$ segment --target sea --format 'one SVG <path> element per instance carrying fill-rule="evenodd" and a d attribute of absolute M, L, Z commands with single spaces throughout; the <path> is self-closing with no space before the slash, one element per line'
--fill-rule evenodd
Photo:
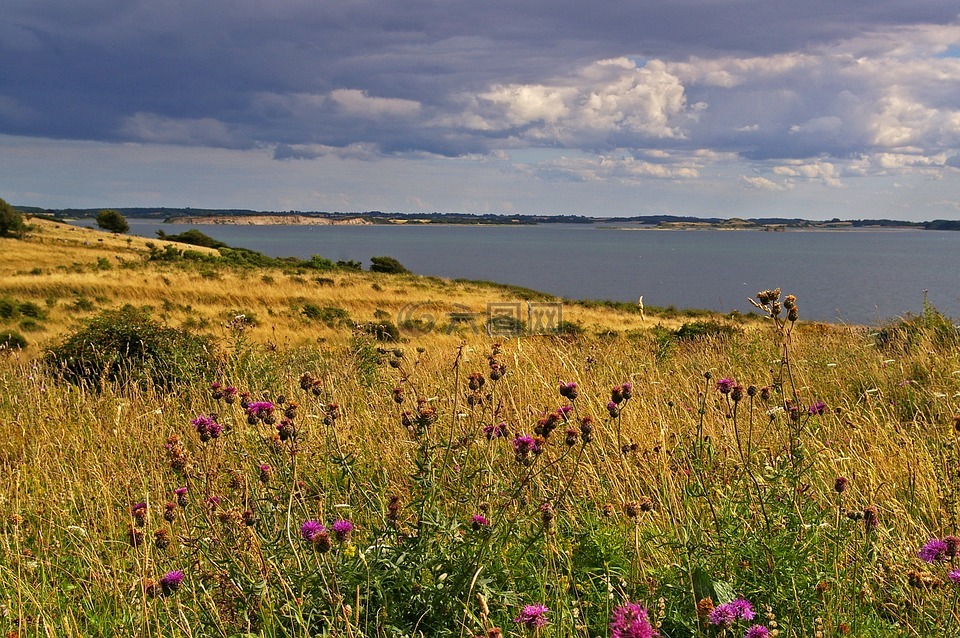
<path fill-rule="evenodd" d="M 922 311 L 925 300 L 956 321 L 960 320 L 960 231 L 846 229 L 842 230 L 789 230 L 785 232 L 700 230 L 658 230 L 640 226 L 604 224 L 476 225 L 374 225 L 286 226 L 182 225 L 128 217 L 131 234 L 155 238 L 158 229 L 172 235 L 193 228 L 232 246 L 255 250 L 274 257 L 320 255 L 328 259 L 361 261 L 368 268 L 372 256 L 392 256 L 415 274 L 491 281 L 526 287 L 569 299 L 615 300 L 636 303 L 642 294 L 645 306 L 707 309 L 726 313 L 755 311 L 748 300 L 761 290 L 778 287 L 797 297 L 801 319 L 873 326 Z M 79 220 L 77 225 L 94 226 L 93 220 Z"/>

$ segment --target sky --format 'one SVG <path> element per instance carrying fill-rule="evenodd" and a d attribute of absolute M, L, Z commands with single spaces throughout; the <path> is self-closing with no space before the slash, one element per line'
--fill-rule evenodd
<path fill-rule="evenodd" d="M 0 196 L 13 204 L 47 207 L 179 207 L 314 211 L 450 212 L 608 216 L 669 214 L 717 217 L 960 219 L 960 7 L 955 0 L 554 0 L 203 0 L 4 0 L 0 34 Z"/>

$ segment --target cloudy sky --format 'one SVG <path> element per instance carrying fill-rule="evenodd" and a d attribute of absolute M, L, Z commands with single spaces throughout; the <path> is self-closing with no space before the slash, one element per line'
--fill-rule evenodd
<path fill-rule="evenodd" d="M 50 207 L 151 206 L 347 211 L 452 211 L 542 214 L 752 216 L 930 219 L 960 219 L 960 7 L 955 0 L 546 0 L 203 0 L 4 0 L 0 34 L 0 196 L 12 203 Z"/>

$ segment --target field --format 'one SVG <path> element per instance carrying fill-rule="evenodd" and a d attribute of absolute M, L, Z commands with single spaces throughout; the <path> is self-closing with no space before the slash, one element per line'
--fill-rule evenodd
<path fill-rule="evenodd" d="M 951 321 L 932 308 L 882 327 L 811 324 L 791 317 L 790 281 L 769 282 L 784 292 L 758 295 L 758 316 L 733 318 L 600 303 L 563 303 L 559 331 L 517 326 L 522 336 L 489 335 L 485 325 L 487 304 L 559 303 L 536 292 L 492 284 L 365 272 L 295 261 L 258 265 L 208 249 L 119 236 L 31 218 L 25 239 L 0 238 L 0 333 L 15 333 L 27 342 L 0 355 L 0 630 L 10 636 L 667 636 L 960 636 L 957 486 L 960 475 L 960 336 Z M 118 350 L 116 335 L 134 334 Z"/>

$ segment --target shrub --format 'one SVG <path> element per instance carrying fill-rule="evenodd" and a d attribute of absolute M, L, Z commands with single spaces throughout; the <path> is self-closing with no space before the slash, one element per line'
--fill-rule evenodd
<path fill-rule="evenodd" d="M 43 326 L 37 321 L 33 319 L 25 319 L 19 323 L 19 327 L 21 331 L 28 332 L 36 332 L 42 330 Z"/>
<path fill-rule="evenodd" d="M 22 236 L 26 229 L 26 225 L 24 224 L 22 214 L 4 200 L 0 198 L 0 237 L 12 236 L 17 237 Z"/>
<path fill-rule="evenodd" d="M 173 235 L 168 235 L 162 230 L 158 230 L 157 233 L 159 239 L 198 246 L 212 248 L 221 248 L 228 247 L 226 243 L 214 239 L 196 229 L 190 229 L 181 233 Z"/>
<path fill-rule="evenodd" d="M 394 258 L 385 256 L 371 257 L 371 272 L 385 273 L 390 274 L 401 274 L 411 272 L 401 264 Z"/>
<path fill-rule="evenodd" d="M 15 317 L 19 314 L 19 304 L 14 300 L 3 296 L 0 300 L 0 319 L 11 319 Z"/>
<path fill-rule="evenodd" d="M 27 340 L 19 333 L 15 331 L 0 331 L 0 350 L 7 349 L 24 349 L 27 345 Z"/>
<path fill-rule="evenodd" d="M 97 384 L 103 381 L 123 382 L 130 381 L 141 383 L 149 381 L 164 387 L 170 387 L 178 383 L 194 380 L 211 372 L 214 368 L 213 347 L 209 340 L 186 331 L 165 326 L 151 319 L 147 311 L 129 306 L 116 310 L 106 311 L 89 320 L 85 326 L 71 334 L 60 344 L 48 350 L 44 357 L 45 363 L 65 380 L 77 384 Z"/>
<path fill-rule="evenodd" d="M 716 337 L 728 337 L 741 333 L 740 329 L 735 327 L 721 322 L 710 320 L 685 323 L 675 331 L 674 336 L 679 341 L 685 341 Z"/>
<path fill-rule="evenodd" d="M 919 315 L 908 314 L 903 318 L 881 327 L 875 335 L 875 342 L 879 348 L 890 351 L 907 351 L 915 349 L 928 340 L 936 347 L 951 347 L 960 342 L 960 328 L 954 324 L 950 318 L 944 315 L 928 302 L 925 296 L 923 303 L 923 309 Z"/>
<path fill-rule="evenodd" d="M 400 335 L 399 330 L 396 325 L 388 321 L 381 322 L 370 322 L 363 325 L 363 331 L 372 336 L 379 341 L 400 341 Z"/>
<path fill-rule="evenodd" d="M 36 319 L 41 319 L 45 317 L 45 312 L 39 305 L 32 302 L 24 302 L 19 305 L 19 311 L 21 315 Z"/>
<path fill-rule="evenodd" d="M 330 326 L 341 324 L 349 323 L 349 315 L 346 310 L 333 306 L 322 306 L 312 303 L 306 303 L 302 309 L 302 314 L 310 320 L 322 322 Z"/>
<path fill-rule="evenodd" d="M 123 216 L 119 211 L 108 209 L 99 211 L 96 221 L 98 227 L 114 233 L 126 233 L 129 229 L 129 225 Z"/>

